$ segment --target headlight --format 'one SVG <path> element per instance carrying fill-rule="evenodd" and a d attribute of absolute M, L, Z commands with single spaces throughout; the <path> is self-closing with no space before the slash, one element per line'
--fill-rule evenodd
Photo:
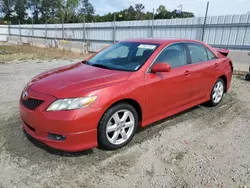
<path fill-rule="evenodd" d="M 94 96 L 90 96 L 90 97 L 77 98 L 67 99 L 61 99 L 57 100 L 50 105 L 47 110 L 48 111 L 52 111 L 69 110 L 79 109 L 82 108 L 87 107 L 93 103 L 96 99 L 98 97 Z"/>

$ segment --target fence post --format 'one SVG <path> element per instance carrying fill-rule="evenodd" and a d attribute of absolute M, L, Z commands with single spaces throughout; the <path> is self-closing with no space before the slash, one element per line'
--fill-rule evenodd
<path fill-rule="evenodd" d="M 11 30 L 10 25 L 11 27 L 11 21 L 9 21 L 8 24 L 8 32 L 9 36 L 8 34 L 9 38 L 8 36 L 8 42 L 11 35 Z"/>
<path fill-rule="evenodd" d="M 152 22 L 151 35 L 153 39 L 154 37 L 154 10 L 156 9 L 153 8 Z"/>
<path fill-rule="evenodd" d="M 82 40 L 81 38 L 82 42 L 82 54 L 84 54 L 84 23 L 82 23 Z"/>
<path fill-rule="evenodd" d="M 56 27 L 55 30 L 56 28 L 55 35 L 54 34 L 55 38 L 54 41 L 55 39 L 54 46 L 55 44 L 54 48 L 58 48 L 59 46 L 57 38 L 57 32 L 58 34 L 57 29 L 57 25 Z"/>
<path fill-rule="evenodd" d="M 32 47 L 34 44 L 33 39 L 34 41 L 34 21 L 32 16 L 32 38 L 31 43 Z"/>
<path fill-rule="evenodd" d="M 202 36 L 201 41 L 204 41 L 205 30 L 207 18 L 208 10 L 209 6 L 209 2 L 207 2 L 206 11 L 204 21 L 202 33 Z"/>
<path fill-rule="evenodd" d="M 85 19 L 85 15 L 84 13 L 83 22 L 83 42 L 84 52 L 87 52 L 87 48 L 86 39 L 86 28 Z"/>
<path fill-rule="evenodd" d="M 18 20 L 19 24 L 19 36 L 20 44 L 22 42 L 21 37 L 21 30 L 20 19 Z"/>
<path fill-rule="evenodd" d="M 45 18 L 45 42 L 44 53 L 45 53 L 47 46 L 47 18 Z"/>
<path fill-rule="evenodd" d="M 46 44 L 47 42 L 47 20 L 46 18 L 45 25 L 45 34 Z"/>
<path fill-rule="evenodd" d="M 114 24 L 113 31 L 113 41 L 116 42 L 116 13 L 114 13 L 114 19 L 113 26 Z"/>
<path fill-rule="evenodd" d="M 9 0 L 8 1 L 8 5 L 7 3 L 8 9 L 8 13 L 7 13 L 9 18 L 8 19 L 8 28 L 9 32 L 8 30 L 9 33 L 8 42 L 11 35 L 10 27 L 11 23 L 10 16 L 10 11 L 9 6 L 10 8 L 9 4 Z"/>
<path fill-rule="evenodd" d="M 62 34 L 63 40 L 65 40 L 65 36 L 64 23 L 64 19 L 62 19 Z"/>

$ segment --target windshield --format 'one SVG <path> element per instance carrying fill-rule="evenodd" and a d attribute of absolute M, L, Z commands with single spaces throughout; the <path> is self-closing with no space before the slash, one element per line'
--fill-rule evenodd
<path fill-rule="evenodd" d="M 119 42 L 105 49 L 99 53 L 97 54 L 87 62 L 89 65 L 103 68 L 115 70 L 130 71 L 136 71 L 140 69 L 156 49 L 158 48 L 159 44 L 151 44 L 136 42 Z"/>

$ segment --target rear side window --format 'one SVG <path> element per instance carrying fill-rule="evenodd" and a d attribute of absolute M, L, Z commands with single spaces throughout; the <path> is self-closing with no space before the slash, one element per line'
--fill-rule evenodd
<path fill-rule="evenodd" d="M 216 59 L 216 57 L 210 50 L 206 48 L 208 57 L 209 61 L 210 60 Z"/>
<path fill-rule="evenodd" d="M 191 58 L 192 63 L 197 63 L 205 61 L 208 61 L 209 60 L 208 57 L 206 48 L 202 45 L 193 43 L 188 43 L 187 46 L 190 52 Z"/>

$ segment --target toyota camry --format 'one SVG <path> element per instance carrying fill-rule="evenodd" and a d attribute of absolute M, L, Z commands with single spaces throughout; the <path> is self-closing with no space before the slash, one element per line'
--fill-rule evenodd
<path fill-rule="evenodd" d="M 41 74 L 32 79 L 23 90 L 20 99 L 20 111 L 23 129 L 27 134 L 51 147 L 61 150 L 74 152 L 98 147 L 109 150 L 121 148 L 130 142 L 139 127 L 144 127 L 157 121 L 186 110 L 197 105 L 205 103 L 211 106 L 216 106 L 222 101 L 224 93 L 229 91 L 233 69 L 231 60 L 227 56 L 229 51 L 222 49 L 216 49 L 202 42 L 182 39 L 138 39 L 118 42 L 104 49 L 88 59 L 71 65 L 58 68 Z"/>

